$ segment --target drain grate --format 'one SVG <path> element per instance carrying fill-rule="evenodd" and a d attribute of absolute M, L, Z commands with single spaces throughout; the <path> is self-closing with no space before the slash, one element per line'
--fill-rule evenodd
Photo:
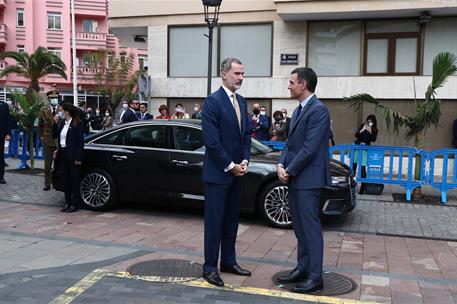
<path fill-rule="evenodd" d="M 324 290 L 310 293 L 314 295 L 327 296 L 339 295 L 349 293 L 357 288 L 357 284 L 351 279 L 337 273 L 331 272 L 324 272 L 323 278 L 324 282 Z M 272 278 L 272 280 L 278 287 L 283 288 L 289 291 L 292 291 L 292 288 L 297 284 L 295 283 L 284 284 L 276 282 L 279 276 L 286 275 L 293 270 L 287 270 L 276 273 Z"/>
<path fill-rule="evenodd" d="M 200 278 L 202 275 L 203 268 L 201 264 L 191 261 L 175 259 L 163 259 L 161 260 L 152 260 L 140 262 L 132 265 L 127 268 L 127 273 L 133 277 L 138 279 L 156 282 L 180 282 L 194 280 Z"/>

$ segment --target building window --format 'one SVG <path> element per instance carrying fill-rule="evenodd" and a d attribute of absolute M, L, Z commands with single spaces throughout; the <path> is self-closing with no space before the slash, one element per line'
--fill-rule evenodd
<path fill-rule="evenodd" d="M 174 27 L 169 29 L 169 77 L 199 77 L 206 76 L 208 71 L 207 65 L 208 63 L 208 39 L 203 35 L 208 34 L 208 27 Z M 217 42 L 218 36 L 216 32 L 213 41 L 212 75 L 217 75 Z"/>
<path fill-rule="evenodd" d="M 24 9 L 20 8 L 19 7 L 16 11 L 17 19 L 17 27 L 23 27 L 25 26 L 24 19 Z"/>
<path fill-rule="evenodd" d="M 147 71 L 148 69 L 148 57 L 146 56 L 138 56 L 139 66 L 140 70 L 144 70 Z"/>
<path fill-rule="evenodd" d="M 219 26 L 217 31 L 214 32 L 212 66 L 212 74 L 216 76 L 220 65 L 220 61 L 227 57 L 235 57 L 239 59 L 243 62 L 246 76 L 271 76 L 272 44 L 272 24 L 255 24 L 251 25 L 225 25 Z M 168 73 L 170 77 L 203 77 L 207 76 L 208 53 L 208 39 L 204 36 L 208 34 L 208 28 L 203 26 L 201 27 L 169 27 L 169 45 L 168 49 L 169 53 L 169 69 Z"/>
<path fill-rule="evenodd" d="M 365 40 L 365 58 L 364 75 L 417 75 L 419 72 L 419 27 L 416 21 L 396 21 L 384 22 L 377 21 L 373 22 L 367 22 Z"/>
<path fill-rule="evenodd" d="M 83 65 L 86 66 L 91 66 L 92 61 L 91 59 L 91 55 L 89 54 L 84 54 L 82 58 Z"/>
<path fill-rule="evenodd" d="M 220 31 L 220 56 L 221 60 L 228 57 L 234 57 L 239 59 L 243 63 L 246 76 L 252 76 L 267 77 L 271 76 L 272 41 L 272 24 L 260 24 L 258 25 L 239 25 L 221 26 Z"/>
<path fill-rule="evenodd" d="M 25 48 L 24 45 L 17 45 L 17 53 L 21 53 L 25 52 Z"/>
<path fill-rule="evenodd" d="M 53 54 L 60 58 L 62 58 L 62 49 L 60 48 L 48 48 L 48 51 Z"/>
<path fill-rule="evenodd" d="M 98 21 L 94 20 L 83 20 L 82 27 L 82 31 L 85 32 L 95 33 L 98 32 Z"/>
<path fill-rule="evenodd" d="M 308 66 L 312 67 L 319 76 L 355 76 L 360 75 L 361 26 L 361 22 L 353 21 L 337 21 L 335 22 L 311 22 L 309 25 Z"/>
<path fill-rule="evenodd" d="M 48 13 L 48 29 L 59 30 L 61 29 L 61 14 L 59 13 Z"/>
<path fill-rule="evenodd" d="M 433 59 L 441 52 L 450 52 L 457 56 L 457 18 L 433 18 L 425 27 L 424 50 L 424 56 L 423 75 L 432 75 L 433 69 Z"/>

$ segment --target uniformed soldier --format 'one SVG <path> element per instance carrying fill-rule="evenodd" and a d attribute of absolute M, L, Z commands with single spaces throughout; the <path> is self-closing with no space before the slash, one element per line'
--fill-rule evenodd
<path fill-rule="evenodd" d="M 55 134 L 53 132 L 53 128 L 55 123 L 54 116 L 58 114 L 57 108 L 59 101 L 59 93 L 54 89 L 47 93 L 49 104 L 42 108 L 39 119 L 39 130 L 42 143 L 44 147 L 44 165 L 45 173 L 44 186 L 43 190 L 46 191 L 50 190 L 51 186 L 51 170 L 53 161 L 53 157 L 54 153 L 57 148 L 57 138 L 55 138 Z"/>

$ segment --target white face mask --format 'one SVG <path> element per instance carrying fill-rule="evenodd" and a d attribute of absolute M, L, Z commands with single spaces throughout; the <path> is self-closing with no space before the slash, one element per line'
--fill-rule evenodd
<path fill-rule="evenodd" d="M 371 127 L 373 127 L 374 123 L 373 125 L 373 122 L 369 122 L 368 125 Z"/>
<path fill-rule="evenodd" d="M 11 106 L 12 102 L 11 100 L 7 100 L 6 102 L 9 106 L 10 104 Z"/>
<path fill-rule="evenodd" d="M 198 107 L 194 107 L 194 111 L 197 111 L 195 112 L 199 111 L 199 108 Z"/>
<path fill-rule="evenodd" d="M 64 119 L 64 113 L 61 111 L 59 111 L 58 115 L 60 119 Z"/>
<path fill-rule="evenodd" d="M 54 99 L 50 99 L 50 103 L 52 106 L 56 106 L 58 103 L 58 99 L 52 98 Z"/>
<path fill-rule="evenodd" d="M 261 115 L 265 115 L 267 113 L 265 111 L 261 111 L 260 113 Z"/>
<path fill-rule="evenodd" d="M 99 115 L 100 113 L 100 111 L 96 111 L 96 115 Z"/>
<path fill-rule="evenodd" d="M 183 109 L 178 107 L 179 108 L 175 108 L 175 111 L 178 113 L 183 113 Z"/>
<path fill-rule="evenodd" d="M 128 107 L 128 104 L 124 104 L 121 106 L 125 109 L 129 108 Z"/>
<path fill-rule="evenodd" d="M 105 116 L 109 116 L 110 115 L 109 112 L 105 112 Z"/>

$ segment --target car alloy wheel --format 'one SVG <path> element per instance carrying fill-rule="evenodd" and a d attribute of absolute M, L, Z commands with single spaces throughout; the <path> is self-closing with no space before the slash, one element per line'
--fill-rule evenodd
<path fill-rule="evenodd" d="M 97 172 L 92 172 L 85 175 L 81 181 L 80 190 L 82 201 L 89 207 L 96 208 L 100 208 L 105 206 L 109 202 L 111 195 L 111 186 L 107 178 L 103 175 Z"/>
<path fill-rule="evenodd" d="M 265 215 L 272 225 L 279 227 L 288 227 L 292 224 L 292 220 L 290 210 L 288 204 L 288 187 L 283 185 L 278 185 L 274 187 L 269 189 L 265 196 L 263 204 L 264 208 Z"/>

